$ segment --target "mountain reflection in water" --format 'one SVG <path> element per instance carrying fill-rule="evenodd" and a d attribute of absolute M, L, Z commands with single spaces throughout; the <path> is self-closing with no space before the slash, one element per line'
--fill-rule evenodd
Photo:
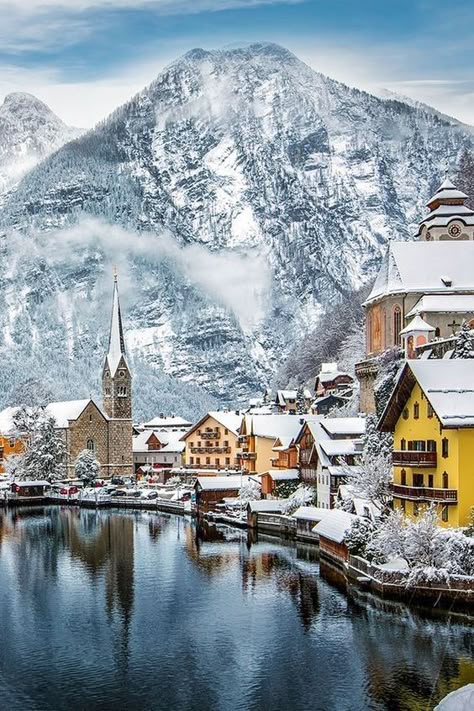
<path fill-rule="evenodd" d="M 116 512 L 54 507 L 0 511 L 0 709 L 60 710 L 65 709 L 223 709 L 300 710 L 431 709 L 442 696 L 465 683 L 474 682 L 474 643 L 470 621 L 445 616 L 437 619 L 370 597 L 366 600 L 346 596 L 332 581 L 320 577 L 316 550 L 308 545 L 289 545 L 209 523 L 199 527 L 187 519 L 145 512 Z"/>

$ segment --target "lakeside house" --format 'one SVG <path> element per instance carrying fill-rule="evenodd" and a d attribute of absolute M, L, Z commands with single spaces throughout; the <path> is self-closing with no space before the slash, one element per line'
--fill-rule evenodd
<path fill-rule="evenodd" d="M 314 532 L 315 525 L 319 523 L 327 515 L 329 510 L 314 506 L 300 506 L 291 516 L 296 519 L 297 525 L 296 534 L 298 539 L 311 541 L 313 542 L 318 541 L 318 535 Z"/>
<path fill-rule="evenodd" d="M 183 453 L 185 448 L 185 444 L 182 440 L 183 429 L 176 430 L 170 429 L 156 430 L 147 428 L 133 437 L 133 456 L 135 472 L 141 474 L 153 475 L 155 473 L 159 474 L 160 470 L 176 468 L 182 466 L 183 462 Z"/>
<path fill-rule="evenodd" d="M 238 452 L 238 446 L 239 432 L 243 417 L 239 412 L 211 411 L 205 415 L 180 438 L 185 444 L 184 456 L 186 469 L 193 469 L 197 473 L 203 470 L 211 473 L 222 469 L 239 470 L 240 466 L 237 456 Z"/>
<path fill-rule="evenodd" d="M 194 485 L 195 496 L 196 500 L 196 508 L 198 515 L 217 510 L 219 505 L 224 503 L 224 499 L 230 499 L 237 498 L 240 493 L 241 487 L 247 484 L 252 480 L 257 481 L 256 479 L 249 476 L 243 476 L 229 475 L 227 476 L 198 476 Z"/>
<path fill-rule="evenodd" d="M 380 430 L 394 432 L 393 459 L 393 482 L 392 489 L 395 508 L 400 508 L 409 516 L 416 517 L 422 507 L 434 502 L 439 506 L 442 525 L 452 527 L 467 526 L 474 503 L 474 479 L 471 474 L 474 455 L 474 359 L 458 360 L 411 360 L 406 362 L 379 422 Z"/>
<path fill-rule="evenodd" d="M 268 470 L 260 475 L 262 496 L 271 497 L 275 495 L 276 485 L 282 482 L 295 481 L 295 482 L 299 481 L 300 476 L 298 468 L 293 469 L 289 469 L 283 470 L 284 469 Z"/>
<path fill-rule="evenodd" d="M 288 447 L 300 428 L 301 422 L 298 416 L 286 414 L 275 414 L 267 415 L 245 415 L 240 428 L 238 459 L 240 465 L 250 473 L 262 473 L 273 468 L 273 462 L 275 458 L 275 447 Z"/>
<path fill-rule="evenodd" d="M 320 555 L 322 557 L 326 556 L 336 563 L 343 563 L 347 561 L 349 553 L 346 545 L 344 541 L 346 531 L 350 529 L 352 524 L 358 517 L 339 509 L 334 509 L 326 513 L 326 514 L 318 524 L 313 528 L 313 532 L 319 537 Z"/>

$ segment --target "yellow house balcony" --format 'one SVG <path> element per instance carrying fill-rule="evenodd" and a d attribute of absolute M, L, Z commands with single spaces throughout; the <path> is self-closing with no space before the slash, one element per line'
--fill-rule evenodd
<path fill-rule="evenodd" d="M 203 439 L 219 439 L 220 437 L 220 430 L 216 430 L 214 431 L 210 431 L 202 432 L 200 436 L 202 440 Z"/>
<path fill-rule="evenodd" d="M 191 447 L 190 450 L 192 454 L 231 454 L 231 447 L 201 447 L 199 448 L 195 447 Z"/>
<path fill-rule="evenodd" d="M 429 451 L 399 450 L 394 450 L 392 454 L 392 461 L 394 465 L 399 466 L 435 467 L 437 466 L 437 452 Z"/>
<path fill-rule="evenodd" d="M 439 489 L 427 487 L 413 487 L 396 484 L 391 484 L 391 488 L 393 496 L 399 498 L 417 501 L 426 501 L 444 503 L 457 503 L 458 493 L 456 489 Z"/>

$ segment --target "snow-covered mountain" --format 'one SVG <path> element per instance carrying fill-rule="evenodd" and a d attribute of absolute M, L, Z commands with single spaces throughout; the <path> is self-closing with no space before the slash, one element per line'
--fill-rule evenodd
<path fill-rule="evenodd" d="M 472 132 L 428 109 L 376 97 L 348 87 L 314 71 L 281 46 L 255 43 L 249 47 L 216 51 L 193 50 L 164 70 L 153 83 L 89 133 L 66 145 L 32 170 L 6 198 L 1 220 L 5 233 L 3 249 L 9 269 L 0 276 L 3 347 L 16 343 L 43 353 L 53 351 L 54 362 L 67 356 L 78 368 L 86 332 L 88 357 L 95 350 L 106 319 L 103 284 L 111 262 L 118 262 L 127 304 L 129 344 L 138 369 L 144 361 L 186 383 L 196 383 L 223 401 L 237 401 L 263 386 L 286 353 L 316 319 L 322 308 L 346 290 L 372 278 L 388 238 L 409 239 L 424 210 L 424 202 L 439 182 L 448 163 L 454 166 L 461 147 L 472 144 Z"/>
<path fill-rule="evenodd" d="M 39 162 L 70 140 L 79 136 L 82 131 L 67 126 L 40 100 L 28 93 L 11 93 L 5 97 L 4 101 L 0 108 L 0 193 L 3 192 L 35 166 Z"/>

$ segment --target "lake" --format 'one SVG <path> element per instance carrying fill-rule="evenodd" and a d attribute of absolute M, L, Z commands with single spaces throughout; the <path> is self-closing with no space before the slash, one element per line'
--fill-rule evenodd
<path fill-rule="evenodd" d="M 102 511 L 56 507 L 0 510 L 0 710 L 55 711 L 76 709 L 211 710 L 234 711 L 240 709 L 335 711 L 430 709 L 448 692 L 474 680 L 474 635 L 469 620 L 443 615 L 438 618 L 368 596 L 347 597 L 331 580 L 320 576 L 316 550 L 304 545 L 286 545 L 270 538 L 251 539 L 246 532 L 208 524 L 202 528 L 183 518 L 148 512 Z"/>

